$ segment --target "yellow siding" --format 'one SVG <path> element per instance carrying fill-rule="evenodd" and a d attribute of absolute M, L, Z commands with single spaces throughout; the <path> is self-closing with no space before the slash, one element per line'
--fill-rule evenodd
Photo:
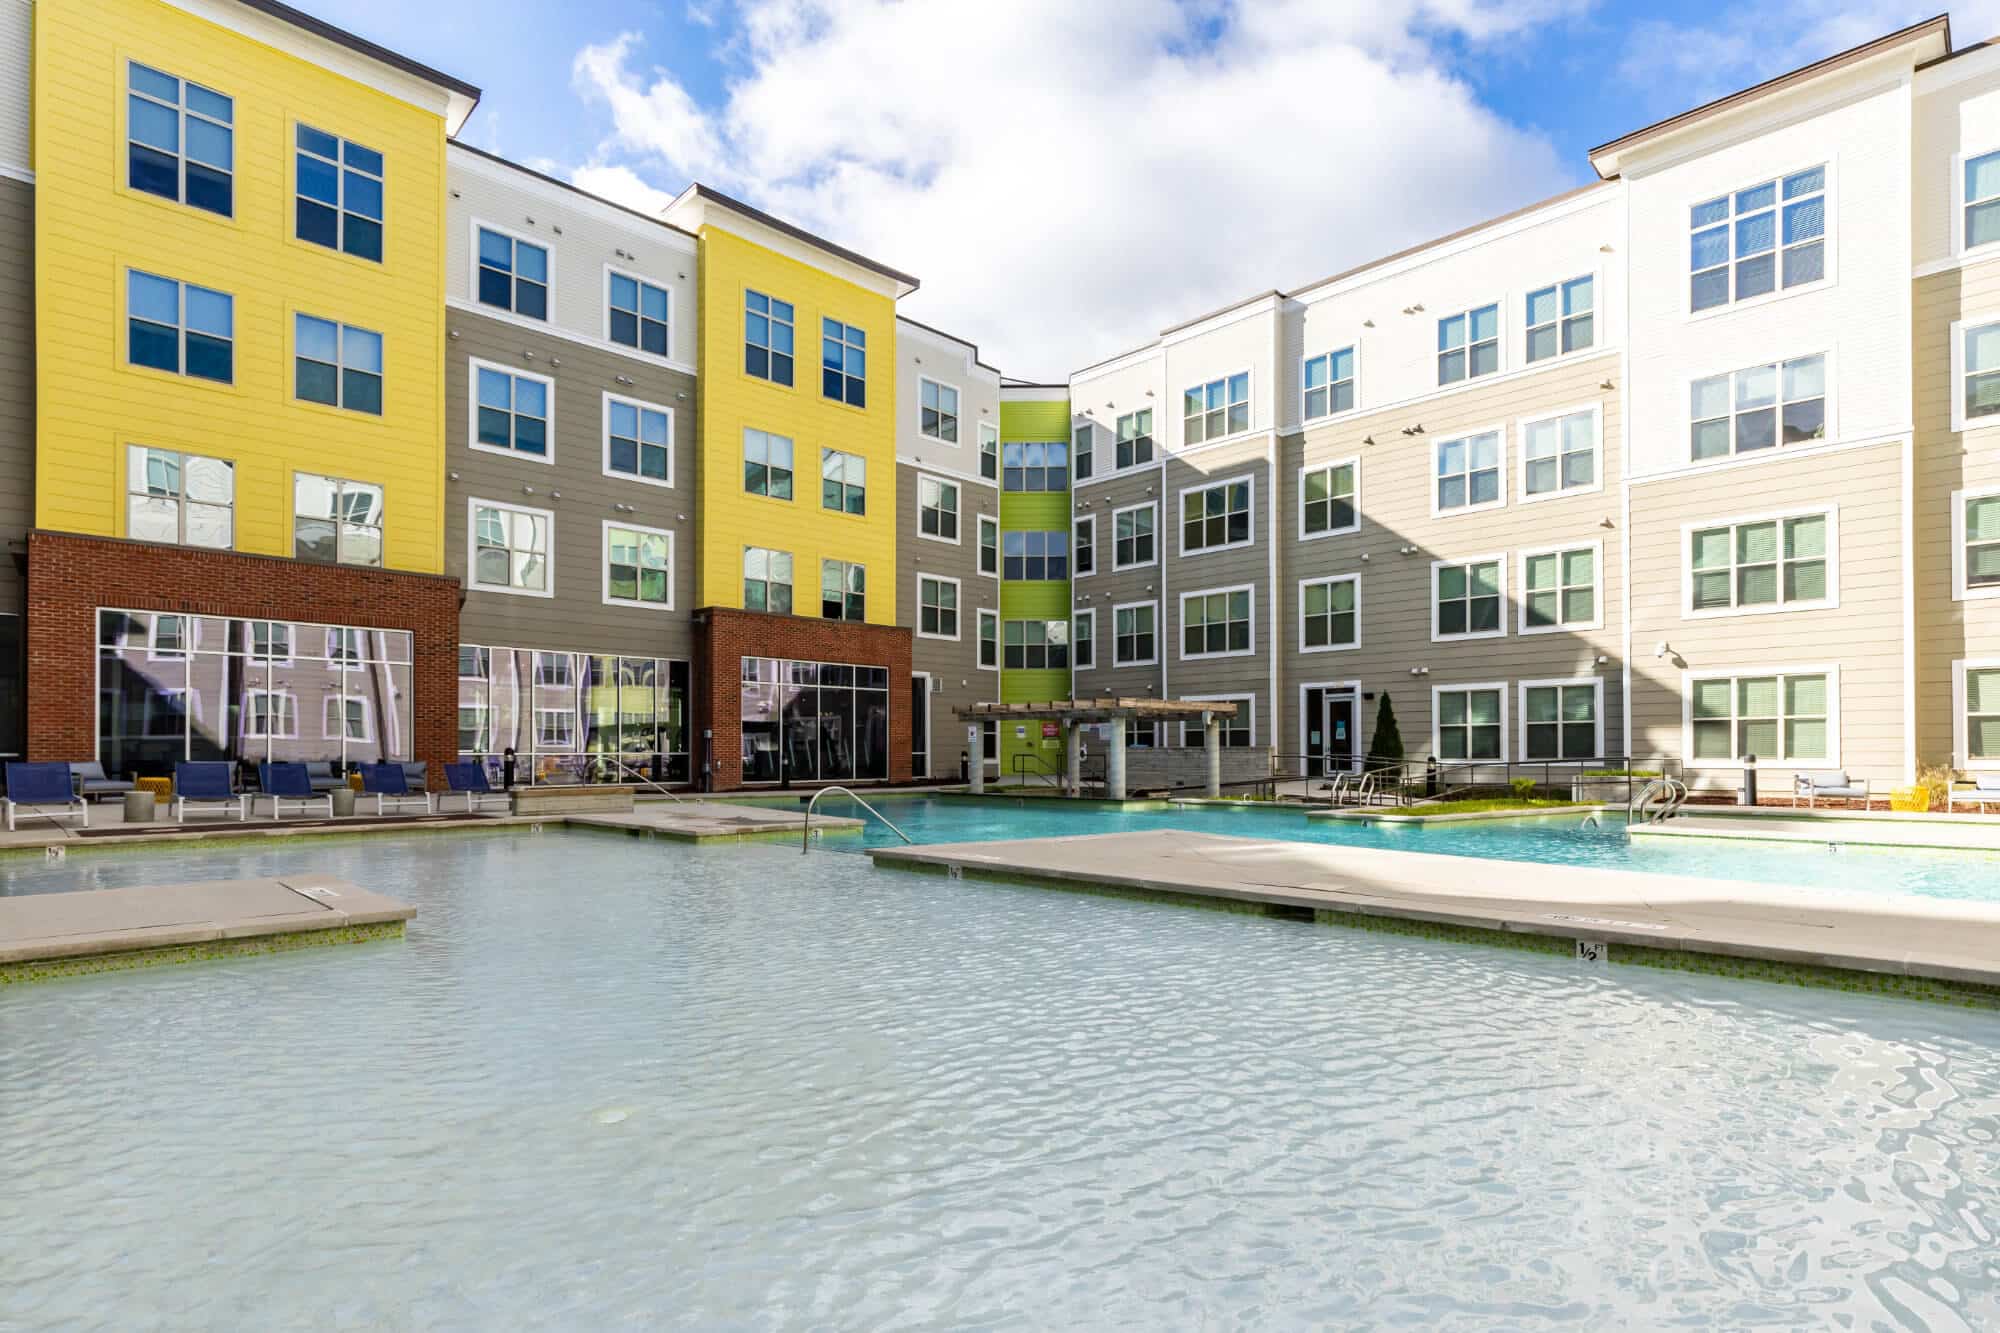
<path fill-rule="evenodd" d="M 444 127 L 441 117 L 153 0 L 41 0 L 35 26 L 34 134 L 37 169 L 38 525 L 54 529 L 123 536 L 124 445 L 136 442 L 190 450 L 236 462 L 236 549 L 290 556 L 294 469 L 379 484 L 385 488 L 385 561 L 390 567 L 436 572 L 443 566 L 443 253 Z M 227 219 L 125 187 L 126 59 L 132 58 L 234 98 L 235 216 Z M 293 126 L 300 120 L 385 154 L 385 262 L 376 264 L 293 239 Z M 234 295 L 235 383 L 226 386 L 126 365 L 125 272 L 132 267 Z M 384 339 L 384 413 L 379 417 L 292 400 L 292 316 L 297 311 L 377 331 Z"/>
<path fill-rule="evenodd" d="M 740 608 L 742 550 L 750 545 L 791 552 L 794 562 L 794 610 L 799 615 L 818 616 L 821 560 L 859 562 L 867 569 L 866 621 L 882 625 L 896 624 L 895 334 L 892 300 L 710 225 L 701 229 L 700 412 L 701 429 L 699 602 L 703 605 Z M 743 370 L 745 288 L 789 302 L 795 307 L 795 383 L 789 388 L 751 377 Z M 863 329 L 868 351 L 867 407 L 856 408 L 821 397 L 820 332 L 822 316 Z M 741 440 L 747 428 L 791 437 L 795 452 L 794 498 L 787 502 L 744 493 Z M 820 502 L 820 453 L 824 447 L 862 456 L 867 464 L 866 515 L 829 513 Z"/>

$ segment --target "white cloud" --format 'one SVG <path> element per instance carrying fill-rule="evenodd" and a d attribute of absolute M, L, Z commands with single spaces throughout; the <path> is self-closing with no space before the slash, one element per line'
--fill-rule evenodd
<path fill-rule="evenodd" d="M 949 0 L 744 0 L 731 50 L 735 74 L 723 106 L 700 106 L 667 71 L 642 68 L 636 33 L 580 52 L 573 73 L 578 91 L 607 108 L 613 129 L 576 182 L 646 208 L 689 179 L 701 179 L 924 280 L 905 311 L 980 343 L 988 361 L 1022 378 L 1053 377 L 1147 340 L 1163 326 L 1269 287 L 1289 287 L 1565 188 L 1583 166 L 1559 161 L 1546 140 L 1495 117 L 1434 53 L 1437 39 L 1485 43 L 1579 6 L 1584 0 L 1242 0 L 1018 0 L 975 8 Z"/>

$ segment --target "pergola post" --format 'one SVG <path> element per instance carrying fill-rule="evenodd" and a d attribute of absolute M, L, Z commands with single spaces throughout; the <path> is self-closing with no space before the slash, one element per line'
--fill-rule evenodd
<path fill-rule="evenodd" d="M 1206 794 L 1211 799 L 1218 799 L 1221 794 L 1221 720 L 1212 713 L 1204 713 L 1203 721 L 1205 735 L 1206 779 Z"/>
<path fill-rule="evenodd" d="M 967 727 L 970 765 L 969 769 L 970 791 L 973 795 L 982 795 L 985 790 L 983 745 L 983 725 L 975 720 Z"/>
<path fill-rule="evenodd" d="M 1126 743 L 1128 720 L 1122 713 L 1110 718 L 1110 734 L 1107 758 L 1107 795 L 1110 800 L 1121 801 L 1126 799 L 1127 790 L 1126 767 Z"/>
<path fill-rule="evenodd" d="M 1066 794 L 1073 798 L 1081 795 L 1081 759 L 1083 724 L 1072 721 L 1067 728 L 1066 741 L 1065 782 Z"/>

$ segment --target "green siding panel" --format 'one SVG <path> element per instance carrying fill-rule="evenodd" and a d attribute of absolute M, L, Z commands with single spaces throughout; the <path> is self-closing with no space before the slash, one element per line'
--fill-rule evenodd
<path fill-rule="evenodd" d="M 1002 530 L 1043 530 L 1062 531 L 1068 528 L 1071 496 L 1066 492 L 1009 493 L 1001 495 L 1000 518 Z"/>
<path fill-rule="evenodd" d="M 1030 402 L 1002 402 L 1000 411 L 1001 421 L 1001 436 L 1003 441 L 1068 441 L 1070 437 L 1071 414 L 1069 400 L 1065 397 L 1057 400 Z"/>
<path fill-rule="evenodd" d="M 1066 582 L 1023 581 L 1002 584 L 1000 612 L 1003 619 L 1029 619 L 1062 620 L 1070 614 L 1070 585 Z"/>

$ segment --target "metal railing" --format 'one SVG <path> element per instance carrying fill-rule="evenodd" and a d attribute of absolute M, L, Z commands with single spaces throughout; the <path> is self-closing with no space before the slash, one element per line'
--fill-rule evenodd
<path fill-rule="evenodd" d="M 1062 786 L 1064 778 L 1062 770 L 1032 753 L 1020 752 L 1012 757 L 1012 771 L 1017 781 L 1025 777 L 1033 777 L 1044 780 L 1047 785 Z"/>
<path fill-rule="evenodd" d="M 1280 756 L 1273 762 L 1300 775 L 1289 780 L 1308 783 L 1307 797 L 1336 805 L 1369 804 L 1407 805 L 1411 803 L 1509 795 L 1520 791 L 1534 797 L 1631 805 L 1648 784 L 1669 782 L 1675 791 L 1674 810 L 1688 798 L 1679 762 L 1665 757 L 1602 756 L 1577 759 L 1514 761 L 1407 761 L 1389 763 L 1358 761 L 1329 773 L 1319 756 Z"/>
<path fill-rule="evenodd" d="M 635 767 L 627 764 L 623 759 L 614 759 L 613 766 L 621 781 L 629 781 L 648 788 L 666 796 L 677 803 L 690 804 L 687 800 L 657 781 L 637 772 Z M 628 769 L 632 770 L 629 776 L 625 775 Z"/>
<path fill-rule="evenodd" d="M 840 793 L 854 801 L 884 824 L 906 844 L 915 846 L 915 840 L 873 806 L 845 786 L 828 786 L 817 790 L 807 802 L 804 820 L 802 826 L 802 855 L 809 853 L 811 821 L 813 810 L 819 800 L 830 793 Z"/>
<path fill-rule="evenodd" d="M 1663 822 L 1677 814 L 1688 798 L 1688 786 L 1677 778 L 1663 776 L 1648 781 L 1640 791 L 1628 801 L 1627 809 L 1628 819 L 1653 824 Z"/>

